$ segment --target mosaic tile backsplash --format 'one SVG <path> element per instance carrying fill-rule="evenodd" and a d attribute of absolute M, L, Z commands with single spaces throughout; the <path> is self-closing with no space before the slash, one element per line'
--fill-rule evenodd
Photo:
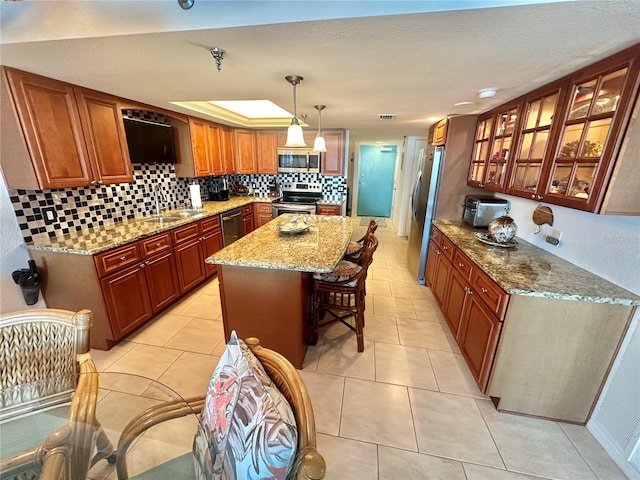
<path fill-rule="evenodd" d="M 134 164 L 134 182 L 128 183 L 77 188 L 35 191 L 8 189 L 9 194 L 24 240 L 28 243 L 88 229 L 110 225 L 128 219 L 150 215 L 154 213 L 154 201 L 153 186 L 158 185 L 165 199 L 164 207 L 171 209 L 190 207 L 189 185 L 195 182 L 200 184 L 203 201 L 207 201 L 210 182 L 209 178 L 177 178 L 172 164 Z M 256 195 L 267 196 L 269 184 L 275 177 L 279 184 L 292 181 L 317 182 L 322 184 L 324 197 L 329 200 L 341 200 L 347 195 L 346 178 L 303 173 L 288 173 L 273 175 L 232 175 L 228 177 L 230 186 L 240 183 L 255 189 Z M 45 224 L 42 212 L 42 207 L 54 207 L 57 219 L 51 224 Z"/>

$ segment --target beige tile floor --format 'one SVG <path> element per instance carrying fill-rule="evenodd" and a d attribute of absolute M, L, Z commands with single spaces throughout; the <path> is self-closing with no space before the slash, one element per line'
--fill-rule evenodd
<path fill-rule="evenodd" d="M 406 263 L 407 240 L 396 236 L 392 225 L 377 232 L 380 243 L 368 275 L 365 351 L 357 354 L 354 334 L 338 323 L 324 328 L 317 346 L 309 348 L 301 374 L 309 390 L 314 407 L 319 447 L 327 462 L 327 480 L 419 479 L 514 480 L 532 478 L 616 480 L 626 478 L 584 427 L 500 413 L 478 389 L 428 289 L 416 282 Z M 127 372 L 153 378 L 169 386 L 185 397 L 203 393 L 224 346 L 218 284 L 215 277 L 109 351 L 92 351 L 99 370 Z M 364 230 L 354 218 L 354 238 L 359 238 Z"/>

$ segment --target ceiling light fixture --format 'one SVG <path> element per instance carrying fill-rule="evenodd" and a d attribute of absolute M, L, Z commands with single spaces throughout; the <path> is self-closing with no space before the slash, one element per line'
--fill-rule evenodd
<path fill-rule="evenodd" d="M 185 10 L 187 10 L 191 8 L 194 4 L 195 0 L 178 0 L 178 2 L 181 8 Z"/>
<path fill-rule="evenodd" d="M 318 132 L 314 142 L 313 151 L 320 152 L 326 152 L 326 146 L 325 139 L 322 135 L 321 130 L 321 111 L 327 107 L 324 105 L 315 105 L 314 107 L 318 112 L 319 117 Z"/>
<path fill-rule="evenodd" d="M 221 64 L 223 59 L 226 52 L 223 49 L 216 47 L 210 49 L 210 52 L 215 60 L 217 69 L 219 71 L 221 71 Z"/>
<path fill-rule="evenodd" d="M 286 147 L 305 147 L 306 145 L 304 141 L 303 133 L 297 117 L 296 96 L 296 85 L 300 83 L 303 79 L 303 77 L 296 75 L 289 75 L 284 78 L 293 86 L 293 97 L 294 115 L 288 128 L 287 135 Z"/>
<path fill-rule="evenodd" d="M 480 90 L 479 89 L 478 94 L 479 98 L 491 98 L 495 96 L 497 92 L 497 89 L 493 88 L 484 88 Z"/>

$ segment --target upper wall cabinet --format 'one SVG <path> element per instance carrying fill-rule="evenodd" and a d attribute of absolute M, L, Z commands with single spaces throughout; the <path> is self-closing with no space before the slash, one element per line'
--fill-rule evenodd
<path fill-rule="evenodd" d="M 235 159 L 236 173 L 243 174 L 250 174 L 257 173 L 256 142 L 256 132 L 253 130 L 236 128 L 234 131 L 234 137 Z"/>
<path fill-rule="evenodd" d="M 174 165 L 177 177 L 202 177 L 212 175 L 221 175 L 226 173 L 224 139 L 223 127 L 217 124 L 189 116 L 187 129 L 178 125 L 180 156 L 180 161 Z"/>
<path fill-rule="evenodd" d="M 345 152 L 345 130 L 324 130 L 323 133 L 327 150 L 325 153 L 321 154 L 321 173 L 324 175 L 330 175 L 341 176 L 344 174 Z"/>
<path fill-rule="evenodd" d="M 637 123 L 631 119 L 636 106 L 640 81 L 640 44 L 638 44 L 479 117 L 474 154 L 471 159 L 468 184 L 523 197 L 591 212 L 618 214 L 640 214 L 640 203 L 634 185 L 640 184 L 640 171 L 637 167 L 637 147 L 629 137 L 637 134 Z M 515 115 L 514 123 L 508 123 Z"/>
<path fill-rule="evenodd" d="M 3 68 L 2 81 L 2 168 L 9 188 L 42 189 L 63 188 L 132 181 L 132 169 L 128 154 L 123 122 L 117 100 L 112 97 L 51 79 L 9 68 Z"/>
<path fill-rule="evenodd" d="M 256 133 L 257 169 L 258 173 L 265 174 L 273 174 L 277 173 L 277 150 L 278 134 L 277 130 L 257 130 Z"/>

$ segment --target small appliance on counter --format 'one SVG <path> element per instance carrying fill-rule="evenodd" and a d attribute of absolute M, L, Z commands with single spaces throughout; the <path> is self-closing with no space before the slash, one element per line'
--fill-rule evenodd
<path fill-rule="evenodd" d="M 469 195 L 465 198 L 463 218 L 464 222 L 474 227 L 480 227 L 485 228 L 489 226 L 493 220 L 508 214 L 510 205 L 508 200 L 487 196 Z"/>
<path fill-rule="evenodd" d="M 228 182 L 225 177 L 212 177 L 210 182 L 208 199 L 211 201 L 227 201 L 229 198 L 229 193 Z"/>
<path fill-rule="evenodd" d="M 281 196 L 277 179 L 273 178 L 270 182 L 268 186 L 269 190 L 269 197 L 277 197 Z"/>

